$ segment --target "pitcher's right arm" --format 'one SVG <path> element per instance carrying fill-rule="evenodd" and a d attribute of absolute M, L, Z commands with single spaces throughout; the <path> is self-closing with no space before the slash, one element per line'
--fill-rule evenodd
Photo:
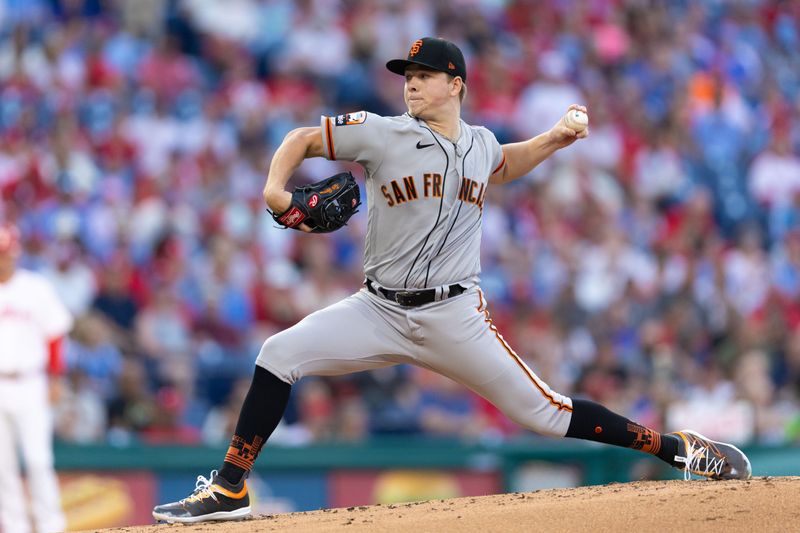
<path fill-rule="evenodd" d="M 270 166 L 267 179 L 263 191 L 263 196 L 266 204 L 270 210 L 276 213 L 284 213 L 291 205 L 292 194 L 286 190 L 286 186 L 291 176 L 306 158 L 323 157 L 323 145 L 321 127 L 303 127 L 295 129 L 288 133 L 274 154 Z"/>

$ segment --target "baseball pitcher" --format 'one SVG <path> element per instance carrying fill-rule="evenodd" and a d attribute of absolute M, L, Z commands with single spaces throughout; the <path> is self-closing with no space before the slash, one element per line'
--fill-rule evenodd
<path fill-rule="evenodd" d="M 336 177 L 337 190 L 351 192 L 332 199 L 328 182 L 317 191 L 286 191 L 287 181 L 305 158 L 317 157 L 358 162 L 364 168 L 368 219 L 364 260 L 365 284 L 359 292 L 302 320 L 298 324 L 266 340 L 258 356 L 253 380 L 221 469 L 211 473 L 210 480 L 200 475 L 194 492 L 184 500 L 156 507 L 152 515 L 158 520 L 183 523 L 240 518 L 250 513 L 246 477 L 264 444 L 282 417 L 292 384 L 305 376 L 342 374 L 404 363 L 419 365 L 449 377 L 485 397 L 517 423 L 545 436 L 578 438 L 638 449 L 694 474 L 716 479 L 749 478 L 751 465 L 741 451 L 728 444 L 716 443 L 688 430 L 662 435 L 588 401 L 569 398 L 555 391 L 539 378 L 503 337 L 490 316 L 486 299 L 479 286 L 482 215 L 488 187 L 520 178 L 557 151 L 588 135 L 588 129 L 569 127 L 565 117 L 546 132 L 524 142 L 500 145 L 493 134 L 483 127 L 469 125 L 460 119 L 461 103 L 466 93 L 467 73 L 464 57 L 456 44 L 437 38 L 423 38 L 413 43 L 406 58 L 388 61 L 387 69 L 404 77 L 404 98 L 408 111 L 401 116 L 385 117 L 363 111 L 322 118 L 319 127 L 300 128 L 289 133 L 274 155 L 264 191 L 265 202 L 280 223 L 306 232 L 331 231 L 344 224 L 357 206 L 348 177 Z M 584 106 L 572 105 L 566 112 L 586 113 Z"/>
<path fill-rule="evenodd" d="M 46 278 L 36 273 L 15 267 L 20 251 L 19 234 L 15 225 L 0 225 L 0 484 L 4 488 L 0 494 L 0 531 L 7 533 L 29 533 L 32 529 L 28 516 L 32 517 L 37 533 L 63 532 L 66 524 L 62 513 L 57 481 L 53 467 L 52 437 L 53 427 L 50 404 L 51 386 L 47 373 L 58 373 L 62 367 L 61 346 L 63 337 L 71 328 L 73 319 Z M 32 507 L 28 510 L 21 479 L 17 450 L 24 459 Z"/>

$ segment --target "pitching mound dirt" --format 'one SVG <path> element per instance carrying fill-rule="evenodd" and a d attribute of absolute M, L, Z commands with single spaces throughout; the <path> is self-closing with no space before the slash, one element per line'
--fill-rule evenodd
<path fill-rule="evenodd" d="M 175 525 L 140 526 L 107 530 L 117 533 L 235 533 L 276 531 L 369 533 L 380 532 L 519 532 L 542 531 L 565 532 L 613 532 L 638 530 L 661 531 L 746 531 L 773 532 L 800 531 L 800 477 L 766 477 L 745 481 L 650 481 L 467 498 L 325 510 L 311 512 L 261 516 L 239 522 L 209 523 L 191 526 Z"/>

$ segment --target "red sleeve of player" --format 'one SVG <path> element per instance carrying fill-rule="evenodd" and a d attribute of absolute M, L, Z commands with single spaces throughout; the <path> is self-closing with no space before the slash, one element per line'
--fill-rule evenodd
<path fill-rule="evenodd" d="M 53 375 L 61 375 L 64 371 L 63 344 L 64 336 L 60 336 L 49 341 L 48 346 L 48 352 L 49 356 L 47 368 L 48 374 Z"/>

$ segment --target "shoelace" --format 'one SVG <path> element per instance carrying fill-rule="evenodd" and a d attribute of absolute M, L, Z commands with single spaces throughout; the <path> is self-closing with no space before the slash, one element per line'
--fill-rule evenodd
<path fill-rule="evenodd" d="M 724 465 L 724 458 L 710 457 L 709 448 L 705 446 L 700 446 L 695 449 L 694 443 L 690 443 L 687 448 L 685 458 L 677 455 L 673 458 L 677 462 L 685 464 L 684 473 L 684 480 L 689 481 L 693 472 L 698 472 L 700 475 L 707 476 L 710 472 L 718 476 L 722 473 Z M 701 470 L 701 460 L 705 460 L 705 467 Z"/>
<path fill-rule="evenodd" d="M 209 496 L 216 501 L 218 500 L 213 491 L 210 490 L 211 482 L 217 474 L 217 469 L 210 472 L 210 480 L 201 475 L 198 476 L 196 482 L 196 488 L 190 496 L 181 500 L 181 503 L 189 502 L 198 500 L 205 496 Z"/>

